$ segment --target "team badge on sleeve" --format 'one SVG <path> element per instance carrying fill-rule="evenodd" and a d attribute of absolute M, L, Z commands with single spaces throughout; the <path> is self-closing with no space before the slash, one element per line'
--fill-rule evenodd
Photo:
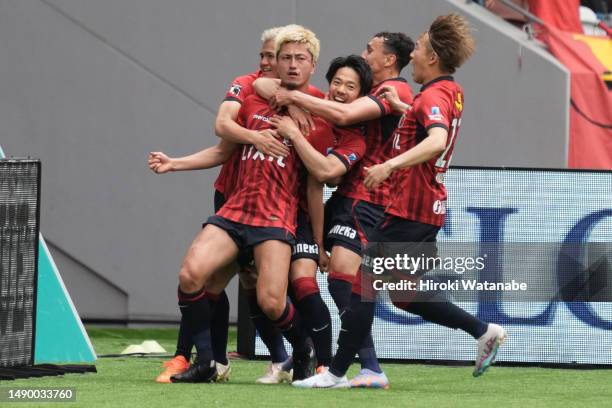
<path fill-rule="evenodd" d="M 242 85 L 238 84 L 232 84 L 232 85 L 229 90 L 229 92 L 235 96 L 239 96 L 242 88 Z"/>
<path fill-rule="evenodd" d="M 444 120 L 443 115 L 442 115 L 439 107 L 437 106 L 435 106 L 431 108 L 431 114 L 429 115 L 428 116 L 430 120 L 435 121 L 440 121 L 440 122 Z"/>
<path fill-rule="evenodd" d="M 347 160 L 349 163 L 349 164 L 357 160 L 357 155 L 354 153 L 352 153 L 348 155 L 344 155 Z"/>

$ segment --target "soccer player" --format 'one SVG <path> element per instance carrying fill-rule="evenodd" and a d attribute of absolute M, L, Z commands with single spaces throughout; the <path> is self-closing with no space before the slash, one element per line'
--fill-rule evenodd
<path fill-rule="evenodd" d="M 197 360 L 186 372 L 171 377 L 172 382 L 208 382 L 216 375 L 210 348 L 210 308 L 208 303 L 203 301 L 208 286 L 207 282 L 220 269 L 237 259 L 240 253 L 242 261 L 251 254 L 254 259 L 258 275 L 256 288 L 258 303 L 262 310 L 281 329 L 293 348 L 294 379 L 304 378 L 311 372 L 312 351 L 302 334 L 300 317 L 292 304 L 286 301 L 286 295 L 289 265 L 296 226 L 298 193 L 298 174 L 301 163 L 292 149 L 286 157 L 266 156 L 252 146 L 245 145 L 242 149 L 239 171 L 234 190 L 218 213 L 209 219 L 206 226 L 195 239 L 185 258 L 179 276 L 179 298 L 182 316 L 193 330 L 193 338 L 198 354 Z M 306 91 L 319 54 L 319 43 L 314 33 L 299 26 L 286 27 L 278 34 L 276 42 L 277 70 L 284 86 Z M 273 113 L 266 100 L 251 94 L 243 103 L 238 116 L 247 130 L 262 130 L 270 128 L 269 120 Z M 312 130 L 309 135 L 312 139 L 327 136 Z"/>
<path fill-rule="evenodd" d="M 248 137 L 258 150 L 275 155 L 287 155 L 288 149 L 268 132 L 253 132 L 247 131 L 235 123 L 241 105 L 245 98 L 253 93 L 252 82 L 258 78 L 277 78 L 276 66 L 275 38 L 281 27 L 273 27 L 262 32 L 259 70 L 253 73 L 241 76 L 234 79 L 219 109 L 216 123 L 219 130 L 227 133 L 238 132 Z M 215 185 L 215 212 L 220 209 L 231 191 L 238 165 L 239 151 L 236 144 L 222 140 L 218 144 L 191 155 L 173 159 L 162 152 L 153 152 L 149 154 L 149 167 L 158 174 L 175 171 L 207 169 L 224 164 Z M 272 361 L 265 374 L 257 382 L 274 383 L 291 380 L 290 369 L 284 370 L 282 364 L 289 359 L 280 333 L 263 314 L 257 305 L 254 289 L 249 296 L 250 312 L 254 323 L 262 339 L 270 352 Z M 229 303 L 224 290 L 217 297 L 212 295 L 210 300 L 212 313 L 211 330 L 212 346 L 218 372 L 217 381 L 227 381 L 231 371 L 226 353 L 229 311 Z M 182 320 L 177 341 L 177 349 L 174 358 L 164 363 L 165 369 L 155 380 L 161 383 L 169 383 L 171 376 L 186 371 L 189 367 L 189 363 L 193 342 L 185 324 Z M 231 279 L 237 271 L 237 265 L 233 264 L 225 268 L 225 280 Z M 308 123 L 303 120 L 301 128 L 307 130 Z"/>
<path fill-rule="evenodd" d="M 317 306 L 323 303 L 316 280 L 316 270 L 315 255 L 318 251 L 317 246 L 323 249 L 322 242 L 310 243 L 308 239 L 300 243 L 300 231 L 310 231 L 310 226 L 305 223 L 301 225 L 304 216 L 298 215 L 298 243 L 294 248 L 290 275 L 291 285 L 296 295 L 298 308 L 304 317 L 305 325 L 310 328 L 319 366 L 318 371 L 328 366 L 331 360 L 331 323 L 327 307 Z M 324 150 L 318 149 L 310 143 L 295 124 L 288 118 L 275 116 L 271 121 L 278 133 L 291 141 L 307 169 L 319 182 L 326 182 L 337 179 L 358 163 L 365 151 L 365 143 L 361 126 L 343 127 L 333 127 L 335 138 L 334 146 Z M 328 99 L 346 103 L 350 103 L 359 97 L 369 93 L 372 83 L 371 70 L 363 58 L 355 55 L 333 59 L 326 74 L 329 85 Z M 255 82 L 254 86 L 257 92 L 268 96 L 274 93 L 277 87 L 273 81 L 260 79 Z M 263 86 L 265 82 L 272 85 L 272 89 Z M 313 233 L 307 232 L 303 237 L 311 237 Z M 325 271 L 325 262 L 323 262 L 320 270 Z M 321 252 L 322 257 L 326 257 L 325 252 Z M 309 248 L 308 252 L 302 249 Z"/>
<path fill-rule="evenodd" d="M 362 246 L 367 243 L 369 235 L 376 224 L 384 215 L 384 209 L 388 202 L 388 182 L 371 191 L 363 187 L 364 174 L 363 167 L 369 167 L 387 159 L 390 151 L 389 143 L 400 116 L 393 112 L 388 102 L 377 95 L 377 90 L 383 85 L 394 85 L 403 101 L 410 104 L 412 100 L 412 92 L 405 79 L 400 77 L 401 70 L 408 64 L 414 44 L 411 39 L 402 33 L 379 32 L 369 41 L 362 56 L 371 68 L 374 85 L 369 95 L 360 97 L 348 104 L 338 100 L 318 100 L 300 92 L 279 89 L 274 97 L 276 105 L 295 104 L 338 125 L 344 126 L 364 123 L 366 139 L 366 151 L 359 165 L 354 167 L 347 173 L 338 189 L 326 204 L 325 224 L 326 228 L 325 246 L 331 253 L 328 278 L 329 290 L 342 317 L 350 302 L 352 285 L 361 263 Z M 367 336 L 358 352 L 362 369 L 352 381 L 354 387 L 388 387 L 388 379 L 379 366 L 371 336 Z"/>
<path fill-rule="evenodd" d="M 412 55 L 414 81 L 423 85 L 411 106 L 401 102 L 392 87 L 384 87 L 379 92 L 393 107 L 402 107 L 405 113 L 394 136 L 394 157 L 382 163 L 366 169 L 365 188 L 372 189 L 384 182 L 394 173 L 390 203 L 386 210 L 385 218 L 379 222 L 371 237 L 371 243 L 400 242 L 435 242 L 437 234 L 444 222 L 446 198 L 443 176 L 447 170 L 453 151 L 464 105 L 463 90 L 450 76 L 473 54 L 475 48 L 470 26 L 464 18 L 456 13 L 438 17 L 418 40 Z M 373 321 L 375 305 L 371 288 L 361 288 L 361 279 L 357 278 L 353 288 L 360 291 L 365 301 L 359 296 L 353 297 L 344 319 L 338 343 L 339 349 L 328 371 L 305 380 L 294 382 L 295 386 L 309 388 L 350 387 L 345 374 L 364 338 L 370 333 Z M 497 325 L 484 323 L 475 319 L 464 324 L 473 325 L 471 334 L 478 339 L 479 355 L 474 372 L 475 376 L 482 374 L 493 361 L 499 347 L 507 336 L 504 329 Z M 446 302 L 416 303 L 426 319 L 428 313 L 449 313 L 449 319 L 465 317 L 447 306 Z M 407 303 L 393 302 L 396 306 L 406 310 Z"/>

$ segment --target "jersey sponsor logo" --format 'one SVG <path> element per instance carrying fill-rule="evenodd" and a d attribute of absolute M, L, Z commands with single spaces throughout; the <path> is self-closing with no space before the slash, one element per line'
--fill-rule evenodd
<path fill-rule="evenodd" d="M 319 249 L 317 244 L 297 243 L 299 244 L 294 245 L 293 248 L 293 255 L 300 254 L 313 254 L 318 255 L 319 253 Z"/>
<path fill-rule="evenodd" d="M 253 119 L 258 120 L 269 123 L 270 122 L 270 118 L 262 115 L 257 114 L 253 114 Z"/>
<path fill-rule="evenodd" d="M 429 115 L 428 116 L 430 120 L 435 121 L 443 121 L 444 119 L 443 115 L 442 115 L 439 107 L 437 106 L 435 106 L 431 108 L 431 114 Z"/>
<path fill-rule="evenodd" d="M 357 235 L 357 231 L 354 229 L 348 226 L 342 225 L 334 225 L 332 229 L 329 232 L 330 235 L 333 234 L 341 235 L 347 237 L 351 239 L 354 239 Z"/>
<path fill-rule="evenodd" d="M 241 92 L 242 86 L 243 85 L 237 84 L 232 84 L 232 85 L 229 90 L 229 93 L 233 94 L 235 96 L 239 96 Z"/>
<path fill-rule="evenodd" d="M 436 200 L 434 203 L 433 207 L 433 211 L 434 213 L 439 215 L 447 213 L 446 212 L 446 200 L 440 201 L 442 200 Z"/>
<path fill-rule="evenodd" d="M 244 144 L 241 159 L 244 161 L 252 159 L 253 160 L 266 160 L 270 162 L 275 161 L 279 167 L 284 168 L 286 165 L 284 161 L 285 158 L 281 156 L 277 158 L 271 155 L 266 156 L 252 145 L 248 146 Z"/>

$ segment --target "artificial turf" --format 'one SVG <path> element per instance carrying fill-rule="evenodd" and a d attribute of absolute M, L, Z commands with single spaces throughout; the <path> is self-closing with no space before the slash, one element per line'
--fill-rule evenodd
<path fill-rule="evenodd" d="M 361 390 L 357 389 L 321 390 L 308 390 L 296 389 L 286 384 L 268 386 L 255 384 L 254 380 L 262 374 L 267 363 L 263 361 L 232 360 L 232 374 L 230 382 L 221 384 L 157 384 L 153 380 L 161 370 L 162 358 L 125 357 L 113 358 L 102 357 L 96 362 L 97 374 L 71 374 L 60 377 L 50 377 L 0 382 L 0 388 L 74 387 L 76 391 L 76 402 L 47 403 L 22 403 L 0 402 L 1 407 L 24 407 L 44 405 L 74 407 L 210 407 L 352 407 L 477 407 L 481 406 L 502 407 L 597 407 L 612 406 L 612 370 L 587 370 L 493 367 L 481 378 L 471 377 L 471 367 L 453 367 L 407 364 L 384 364 L 383 368 L 391 382 L 390 390 Z M 177 329 L 130 329 L 87 327 L 98 356 L 119 353 L 128 345 L 151 339 L 156 340 L 168 351 L 174 350 Z M 231 330 L 228 350 L 235 350 L 235 331 Z M 349 373 L 354 375 L 358 369 L 354 366 Z"/>

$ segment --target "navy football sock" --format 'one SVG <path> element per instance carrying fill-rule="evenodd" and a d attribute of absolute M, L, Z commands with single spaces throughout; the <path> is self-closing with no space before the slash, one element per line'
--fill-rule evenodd
<path fill-rule="evenodd" d="M 424 320 L 451 328 L 456 329 L 460 329 L 468 333 L 477 339 L 485 333 L 488 325 L 482 321 L 447 300 L 442 296 L 433 292 L 428 293 L 423 293 L 419 294 L 421 300 L 427 299 L 427 302 L 417 301 L 408 303 L 394 302 L 394 304 L 407 312 L 421 316 Z"/>
<path fill-rule="evenodd" d="M 272 322 L 281 330 L 283 335 L 289 342 L 292 346 L 294 354 L 299 353 L 305 353 L 309 348 L 303 330 L 299 313 L 295 308 L 291 302 L 287 299 L 285 308 L 280 317 Z"/>
<path fill-rule="evenodd" d="M 303 317 L 304 326 L 309 329 L 309 333 L 312 339 L 314 347 L 318 365 L 330 366 L 332 354 L 332 330 L 330 313 L 327 307 L 321 297 L 319 291 L 303 298 L 297 302 L 297 307 Z"/>
<path fill-rule="evenodd" d="M 285 361 L 289 358 L 283 341 L 283 337 L 280 331 L 264 313 L 259 306 L 257 300 L 256 295 L 254 291 L 250 291 L 248 295 L 249 311 L 250 317 L 258 332 L 260 337 L 270 353 L 272 363 L 280 363 Z"/>
<path fill-rule="evenodd" d="M 330 372 L 337 376 L 341 376 L 345 375 L 357 352 L 363 345 L 366 338 L 371 331 L 374 316 L 375 306 L 375 302 L 361 302 L 361 296 L 354 294 L 351 298 L 351 304 L 343 312 L 341 317 L 342 321 L 342 328 L 338 340 L 338 350 L 330 366 Z"/>
<path fill-rule="evenodd" d="M 369 333 L 366 337 L 361 347 L 358 351 L 359 360 L 362 368 L 368 369 L 377 373 L 382 373 L 377 357 L 371 333 Z"/>
<path fill-rule="evenodd" d="M 206 297 L 203 289 L 193 293 L 184 293 L 179 288 L 179 306 L 182 314 L 182 318 L 186 323 L 191 334 L 192 341 L 196 348 L 198 354 L 197 359 L 200 362 L 207 362 L 213 359 L 210 330 L 210 321 L 211 315 L 209 302 Z"/>
<path fill-rule="evenodd" d="M 330 293 L 340 312 L 340 313 L 351 303 L 352 292 L 352 283 L 349 282 L 349 275 L 330 273 L 328 280 L 328 286 Z M 364 343 L 357 352 L 362 368 L 366 368 L 378 373 L 382 372 L 378 362 L 371 334 L 368 334 L 364 341 Z M 344 279 L 338 279 L 338 277 L 342 278 Z"/>
<path fill-rule="evenodd" d="M 330 272 L 328 278 L 328 290 L 338 309 L 339 313 L 350 304 L 352 285 L 352 277 L 348 275 Z"/>
<path fill-rule="evenodd" d="M 188 325 L 182 317 L 181 319 L 178 334 L 175 356 L 179 356 L 180 355 L 184 356 L 187 361 L 190 361 L 191 351 L 193 347 L 193 343 L 191 339 L 191 334 L 188 329 Z"/>
<path fill-rule="evenodd" d="M 228 365 L 227 354 L 228 328 L 229 324 L 229 301 L 226 292 L 222 291 L 218 296 L 213 297 L 209 297 L 212 311 L 212 317 L 210 331 L 211 331 L 212 347 L 214 358 L 219 364 Z"/>

